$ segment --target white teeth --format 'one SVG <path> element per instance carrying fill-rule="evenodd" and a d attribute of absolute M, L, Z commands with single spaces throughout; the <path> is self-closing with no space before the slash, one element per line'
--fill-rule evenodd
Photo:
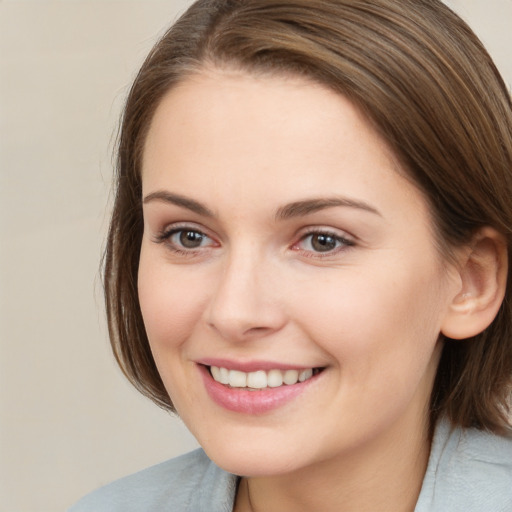
<path fill-rule="evenodd" d="M 260 389 L 267 387 L 267 376 L 265 371 L 257 371 L 255 372 L 251 372 L 247 374 L 247 387 L 253 388 Z"/>
<path fill-rule="evenodd" d="M 312 377 L 313 375 L 313 371 L 312 369 L 308 369 L 306 370 L 302 370 L 299 374 L 299 381 L 302 382 Z"/>
<path fill-rule="evenodd" d="M 222 384 L 237 388 L 262 389 L 269 387 L 274 388 L 284 385 L 291 385 L 308 380 L 313 376 L 313 369 L 295 370 L 288 370 L 284 371 L 276 369 L 271 370 L 267 372 L 262 370 L 248 373 L 236 370 L 231 370 L 221 367 L 210 366 L 210 368 L 213 379 Z"/>
<path fill-rule="evenodd" d="M 229 385 L 232 387 L 246 387 L 247 385 L 247 374 L 244 372 L 239 371 L 235 370 L 230 370 L 229 373 Z"/>
<path fill-rule="evenodd" d="M 299 373 L 298 370 L 287 370 L 284 374 L 283 380 L 285 384 L 290 385 L 292 385 L 298 382 Z"/>
<path fill-rule="evenodd" d="M 270 370 L 267 375 L 267 386 L 270 387 L 278 387 L 282 385 L 283 383 L 283 376 L 281 371 L 279 370 Z"/>
<path fill-rule="evenodd" d="M 213 377 L 215 381 L 220 382 L 221 378 L 220 377 L 221 370 L 219 367 L 211 366 L 210 369 Z"/>
<path fill-rule="evenodd" d="M 229 384 L 229 370 L 228 370 L 225 368 L 219 368 L 220 373 L 219 380 L 217 380 L 221 383 L 226 385 Z"/>

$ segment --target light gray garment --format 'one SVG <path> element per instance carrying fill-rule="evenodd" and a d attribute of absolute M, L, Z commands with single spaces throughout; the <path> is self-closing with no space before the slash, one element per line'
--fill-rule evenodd
<path fill-rule="evenodd" d="M 232 512 L 238 478 L 218 468 L 206 455 L 203 450 L 199 449 L 192 452 L 162 463 L 116 481 L 99 489 L 88 495 L 67 512 Z"/>
<path fill-rule="evenodd" d="M 447 422 L 440 422 L 436 430 L 426 473 L 415 512 L 512 512 L 512 439 L 474 430 L 452 429 Z M 238 478 L 220 469 L 200 449 L 183 456 L 173 459 L 117 481 L 94 492 L 84 498 L 67 512 L 232 512 Z"/>
<path fill-rule="evenodd" d="M 427 469 L 415 512 L 512 512 L 512 438 L 506 438 L 473 429 L 452 429 L 448 422 L 442 421 L 437 427 Z"/>

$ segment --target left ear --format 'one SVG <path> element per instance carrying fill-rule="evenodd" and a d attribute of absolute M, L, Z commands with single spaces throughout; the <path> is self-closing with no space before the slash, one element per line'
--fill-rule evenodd
<path fill-rule="evenodd" d="M 506 239 L 497 231 L 489 227 L 484 227 L 477 231 L 469 245 L 464 247 L 460 252 L 458 271 L 461 282 L 461 289 L 450 304 L 440 330 L 446 337 L 454 339 L 465 339 L 479 334 L 491 324 L 497 314 L 505 295 L 508 268 Z"/>

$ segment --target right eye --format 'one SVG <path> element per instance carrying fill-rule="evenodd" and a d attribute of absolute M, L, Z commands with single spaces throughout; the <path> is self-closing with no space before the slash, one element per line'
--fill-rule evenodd
<path fill-rule="evenodd" d="M 180 246 L 187 249 L 193 249 L 201 247 L 209 238 L 203 233 L 195 230 L 181 230 L 172 234 L 169 239 L 172 243 Z"/>
<path fill-rule="evenodd" d="M 158 235 L 157 240 L 159 242 L 164 243 L 170 247 L 170 249 L 178 253 L 182 253 L 196 250 L 215 245 L 215 242 L 207 235 L 198 229 L 190 227 L 175 227 L 167 230 Z"/>

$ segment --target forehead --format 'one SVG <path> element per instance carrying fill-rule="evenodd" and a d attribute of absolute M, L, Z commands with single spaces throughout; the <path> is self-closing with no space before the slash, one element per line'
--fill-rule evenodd
<path fill-rule="evenodd" d="M 163 98 L 153 117 L 144 149 L 143 167 L 147 167 L 155 153 L 161 154 L 166 146 L 171 153 L 178 148 L 183 151 L 194 147 L 204 152 L 214 153 L 231 146 L 233 150 L 242 144 L 261 150 L 250 157 L 263 157 L 277 148 L 283 157 L 292 157 L 297 151 L 296 143 L 302 140 L 301 151 L 305 154 L 337 144 L 341 137 L 351 137 L 379 149 L 382 158 L 394 162 L 394 155 L 352 103 L 344 97 L 315 82 L 294 76 L 256 75 L 230 70 L 208 69 L 188 77 L 170 90 Z M 295 151 L 287 153 L 281 151 L 291 145 Z"/>
<path fill-rule="evenodd" d="M 366 119 L 350 101 L 326 87 L 305 79 L 289 76 L 257 76 L 231 70 L 210 70 L 189 77 L 166 94 L 156 111 L 145 144 L 142 173 L 144 195 L 163 187 L 187 196 L 192 190 L 202 202 L 214 201 L 225 202 L 227 196 L 246 197 L 248 203 L 257 201 L 281 203 L 309 196 L 337 192 L 379 204 L 386 193 L 420 196 L 418 191 L 404 179 L 394 154 Z"/>

